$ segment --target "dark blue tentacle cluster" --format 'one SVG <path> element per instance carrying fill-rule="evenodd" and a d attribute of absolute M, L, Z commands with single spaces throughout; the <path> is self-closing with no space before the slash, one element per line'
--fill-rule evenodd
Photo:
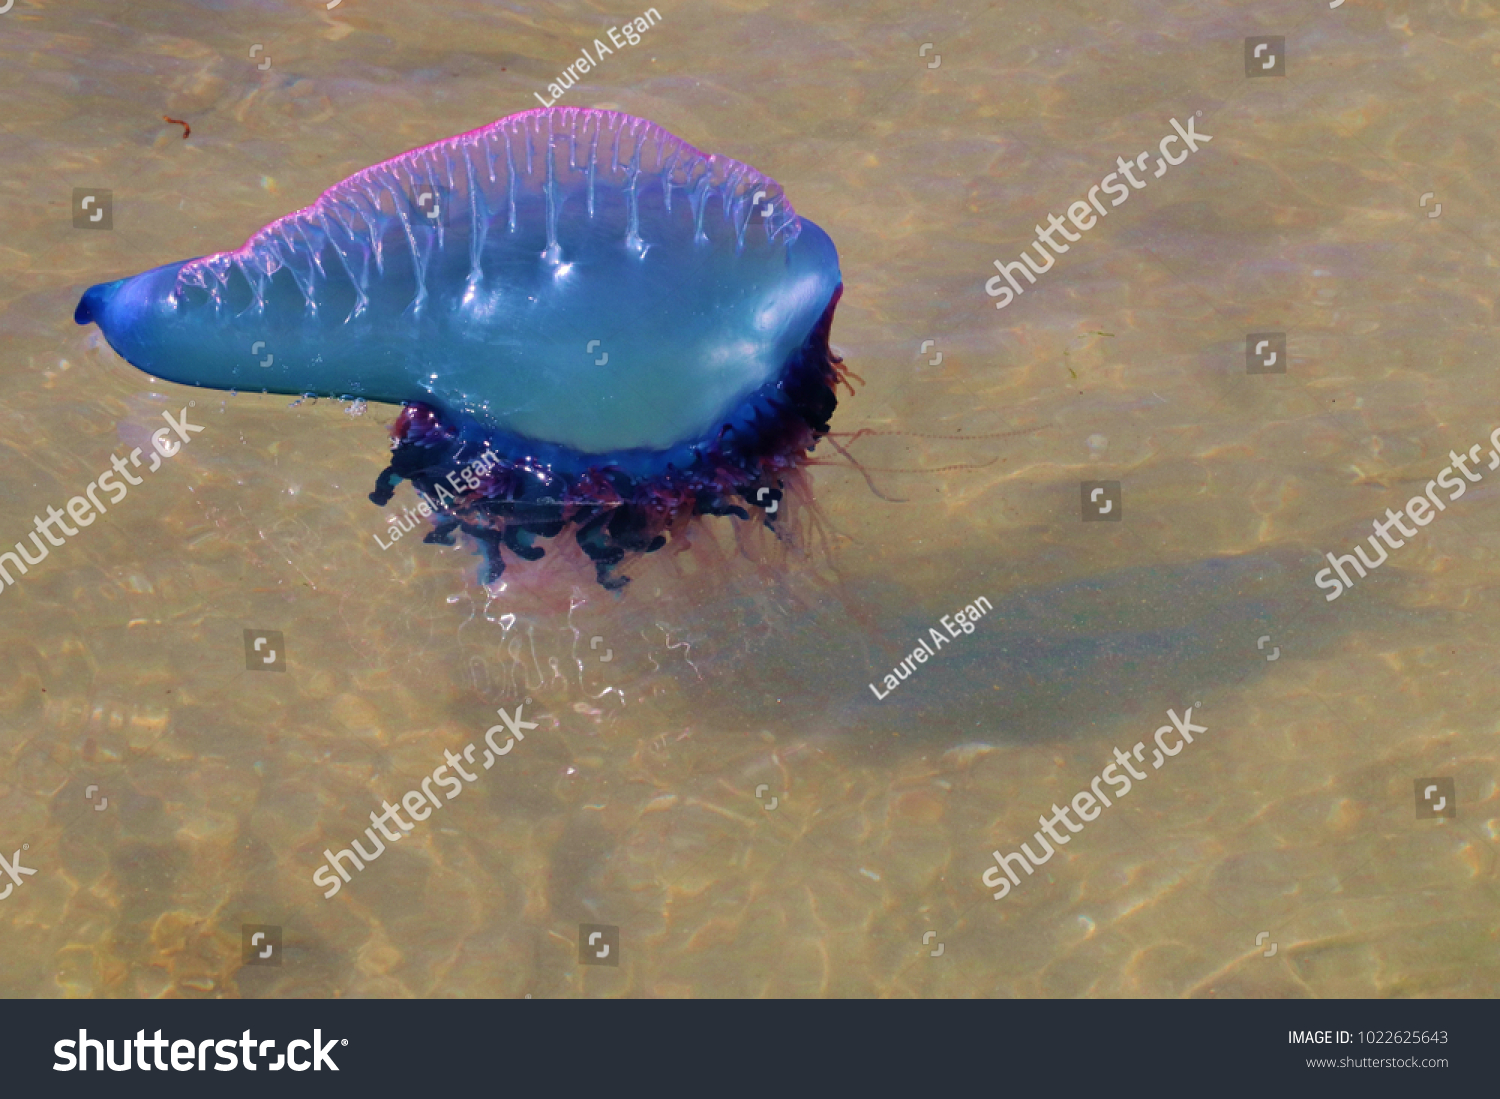
<path fill-rule="evenodd" d="M 621 590 L 629 580 L 615 570 L 630 556 L 654 552 L 666 545 L 672 532 L 697 515 L 727 516 L 750 522 L 752 507 L 774 531 L 786 472 L 801 465 L 823 434 L 837 405 L 838 360 L 827 341 L 840 292 L 835 292 L 817 326 L 777 377 L 748 396 L 711 437 L 664 451 L 629 451 L 592 455 L 495 431 L 475 419 L 422 403 L 407 404 L 393 427 L 391 463 L 379 475 L 371 501 L 385 507 L 400 480 L 410 481 L 436 515 L 424 542 L 451 545 L 457 530 L 472 536 L 486 557 L 480 579 L 491 584 L 504 573 L 504 550 L 524 561 L 536 561 L 546 552 L 534 541 L 554 538 L 568 530 L 595 567 L 598 582 L 608 590 Z"/>

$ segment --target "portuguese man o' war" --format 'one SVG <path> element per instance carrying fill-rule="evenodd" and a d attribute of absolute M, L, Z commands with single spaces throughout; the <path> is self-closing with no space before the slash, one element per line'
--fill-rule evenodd
<path fill-rule="evenodd" d="M 836 249 L 822 228 L 797 216 L 775 182 L 744 163 L 701 152 L 648 121 L 598 109 L 548 108 L 524 112 L 366 168 L 326 191 L 314 204 L 267 225 L 238 250 L 175 263 L 87 290 L 74 320 L 98 325 L 116 353 L 152 376 L 189 385 L 398 403 L 404 406 L 392 429 L 392 455 L 370 498 L 383 507 L 405 478 L 439 511 L 425 540 L 450 545 L 456 529 L 474 536 L 486 554 L 485 581 L 494 582 L 506 567 L 501 548 L 528 562 L 544 555 L 535 540 L 571 533 L 607 589 L 628 583 L 616 570 L 626 556 L 659 550 L 701 515 L 734 516 L 786 536 L 786 504 L 806 494 L 801 472 L 814 445 L 827 433 L 843 371 L 827 340 L 842 285 Z"/>

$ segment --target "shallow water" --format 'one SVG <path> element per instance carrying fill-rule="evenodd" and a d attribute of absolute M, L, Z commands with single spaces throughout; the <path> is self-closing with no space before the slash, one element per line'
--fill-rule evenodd
<path fill-rule="evenodd" d="M 579 50 L 635 11 L 509 3 L 18 3 L 1 17 L 0 352 L 8 427 L 0 488 L 11 542 L 186 405 L 205 430 L 121 503 L 0 594 L 0 848 L 36 870 L 0 904 L 0 994 L 12 996 L 1495 996 L 1500 755 L 1495 742 L 1496 527 L 1491 473 L 1335 602 L 1313 583 L 1322 566 L 1494 429 L 1495 19 L 1476 7 L 1282 4 L 658 5 L 661 24 L 603 61 L 560 105 L 618 108 L 769 173 L 840 248 L 845 284 L 832 339 L 862 382 L 833 420 L 860 471 L 834 451 L 811 471 L 833 556 L 747 561 L 715 519 L 692 554 L 645 558 L 618 599 L 553 559 L 487 596 L 468 549 L 379 542 L 389 516 L 369 503 L 393 409 L 188 390 L 138 374 L 71 317 L 87 285 L 239 243 L 358 168 L 529 107 Z M 323 856 L 519 705 L 538 729 L 328 900 L 311 879 Z M 1211 140 L 1113 209 L 1001 311 L 984 284 L 1032 243 L 1034 226 L 1188 119 Z M 998 901 L 981 876 L 1137 741 L 1149 775 Z M 881 701 L 871 690 L 940 620 L 984 596 L 994 607 Z M 1286 78 L 1246 78 L 1245 37 L 1284 35 Z M 1204 733 L 1152 770 L 1152 732 L 1189 707 Z M 1121 522 L 1080 522 L 1082 481 L 1121 481 Z M 579 965 L 579 924 L 619 927 L 619 967 Z M 1285 374 L 1246 374 L 1247 333 L 1285 332 Z M 281 967 L 244 964 L 245 924 L 282 928 Z M 248 671 L 245 630 L 279 631 L 285 671 Z M 112 192 L 109 231 L 73 227 L 78 189 Z M 1452 779 L 1456 817 L 1422 816 L 1417 779 Z"/>

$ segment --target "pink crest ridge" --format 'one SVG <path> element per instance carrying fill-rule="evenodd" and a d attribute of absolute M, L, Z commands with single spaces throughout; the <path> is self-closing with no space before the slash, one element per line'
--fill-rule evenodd
<path fill-rule="evenodd" d="M 259 301 L 266 280 L 286 266 L 306 291 L 321 270 L 320 253 L 336 234 L 347 241 L 379 240 L 378 218 L 403 217 L 395 196 L 414 204 L 421 189 L 435 185 L 455 187 L 461 178 L 484 189 L 484 180 L 509 203 L 509 226 L 514 229 L 516 184 L 537 177 L 535 137 L 550 154 L 566 141 L 569 169 L 589 172 L 590 204 L 595 173 L 605 177 L 604 183 L 627 183 L 638 177 L 661 181 L 669 210 L 673 188 L 686 190 L 695 210 L 711 195 L 719 197 L 724 217 L 732 219 L 740 242 L 759 209 L 769 241 L 793 242 L 800 233 L 800 221 L 777 182 L 741 161 L 701 151 L 648 120 L 614 111 L 572 107 L 541 107 L 507 116 L 481 127 L 409 150 L 359 171 L 325 190 L 313 204 L 273 221 L 256 232 L 237 250 L 211 254 L 183 265 L 178 276 L 178 286 L 225 286 L 232 269 L 238 266 Z M 577 158 L 581 143 L 588 143 L 583 163 Z M 544 187 L 554 187 L 550 162 Z M 388 195 L 391 209 L 382 208 Z"/>

